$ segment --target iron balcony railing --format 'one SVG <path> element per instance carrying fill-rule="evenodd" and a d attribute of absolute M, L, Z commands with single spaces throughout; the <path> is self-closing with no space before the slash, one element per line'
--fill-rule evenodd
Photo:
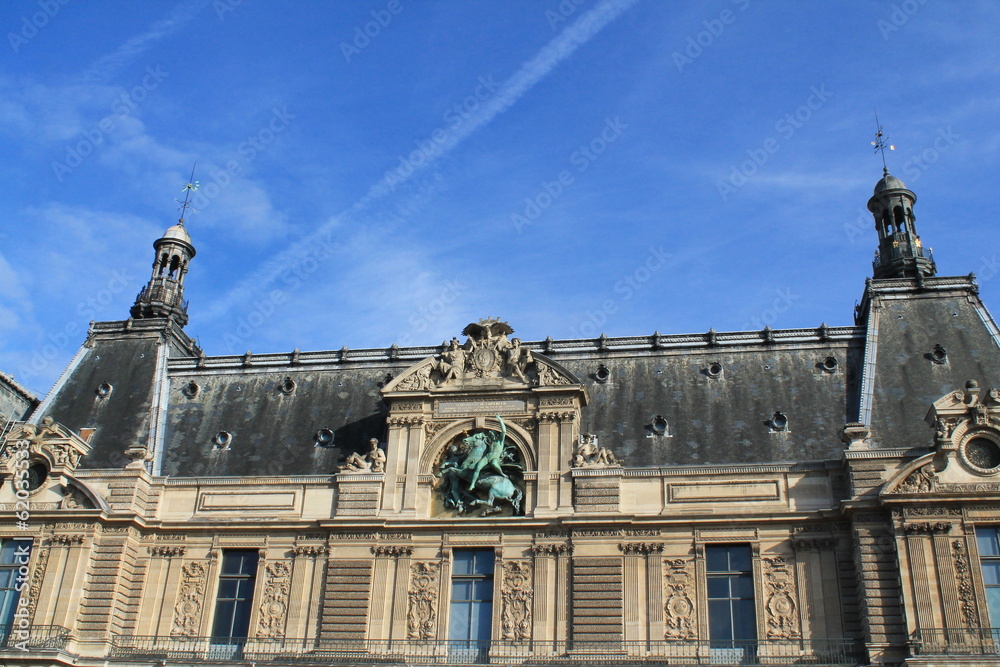
<path fill-rule="evenodd" d="M 853 640 L 843 639 L 743 641 L 637 641 L 615 642 L 563 641 L 494 641 L 490 642 L 427 640 L 317 640 L 313 639 L 133 636 L 113 637 L 108 659 L 113 660 L 207 662 L 239 661 L 275 665 L 367 665 L 402 664 L 467 665 L 494 664 L 540 667 L 547 665 L 677 665 L 681 664 L 742 665 L 857 665 L 863 662 L 861 647 Z"/>
<path fill-rule="evenodd" d="M 919 246 L 912 246 L 908 243 L 901 243 L 898 247 L 892 247 L 886 254 L 880 251 L 876 251 L 873 263 L 873 268 L 878 269 L 883 263 L 887 264 L 897 259 L 924 258 L 933 262 L 933 254 L 930 248 Z"/>
<path fill-rule="evenodd" d="M 23 627 L 18 624 L 0 625 L 0 651 L 56 650 L 64 650 L 68 644 L 70 631 L 65 627 L 50 625 L 31 625 Z"/>
<path fill-rule="evenodd" d="M 1000 656 L 1000 628 L 979 628 L 975 629 L 959 628 L 917 629 L 910 637 L 910 651 L 915 656 L 941 656 L 945 655 L 966 656 Z"/>

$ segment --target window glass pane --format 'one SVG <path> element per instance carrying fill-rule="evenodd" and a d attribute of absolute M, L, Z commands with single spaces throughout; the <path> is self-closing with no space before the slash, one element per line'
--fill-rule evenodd
<path fill-rule="evenodd" d="M 729 566 L 731 570 L 736 571 L 748 572 L 752 570 L 751 559 L 751 551 L 749 547 L 743 546 L 735 546 L 729 548 Z"/>
<path fill-rule="evenodd" d="M 238 581 L 234 579 L 220 579 L 219 587 L 218 598 L 223 599 L 223 598 L 230 599 L 236 596 Z"/>
<path fill-rule="evenodd" d="M 32 540 L 11 539 L 3 541 L 0 547 L 0 565 L 22 565 L 24 560 L 30 553 Z"/>
<path fill-rule="evenodd" d="M 733 618 L 734 624 L 733 635 L 735 639 L 746 640 L 756 639 L 756 629 L 754 603 L 752 599 L 748 600 L 738 600 L 733 602 Z"/>
<path fill-rule="evenodd" d="M 471 600 L 473 582 L 469 580 L 455 580 L 452 585 L 452 597 L 453 601 L 464 601 Z"/>
<path fill-rule="evenodd" d="M 218 601 L 216 607 L 216 614 L 214 626 L 212 634 L 214 636 L 229 637 L 231 631 L 234 606 L 236 602 L 228 601 Z"/>
<path fill-rule="evenodd" d="M 732 587 L 732 596 L 735 598 L 748 598 L 752 599 L 754 595 L 753 575 L 747 574 L 733 576 L 731 581 Z"/>
<path fill-rule="evenodd" d="M 1000 548 L 998 548 L 998 541 L 997 537 L 998 529 L 994 528 L 988 528 L 976 527 L 977 544 L 980 555 L 985 557 L 990 556 L 1000 556 Z"/>
<path fill-rule="evenodd" d="M 475 574 L 482 575 L 491 575 L 494 571 L 494 566 L 495 556 L 493 550 L 482 550 L 474 553 L 474 562 L 475 560 L 474 570 Z"/>
<path fill-rule="evenodd" d="M 237 603 L 235 607 L 233 626 L 232 637 L 247 637 L 248 633 L 250 617 L 251 607 L 249 603 L 244 602 L 242 603 Z"/>
<path fill-rule="evenodd" d="M 454 640 L 463 640 L 469 638 L 469 624 L 470 616 L 469 603 L 453 603 L 450 610 L 449 639 Z"/>
<path fill-rule="evenodd" d="M 474 632 L 469 638 L 481 641 L 487 641 L 491 638 L 492 607 L 491 603 L 487 602 L 474 603 L 473 609 L 474 623 L 471 628 Z"/>
<path fill-rule="evenodd" d="M 730 604 L 727 600 L 709 600 L 709 631 L 710 639 L 715 640 L 728 640 L 733 638 L 732 631 Z"/>
<path fill-rule="evenodd" d="M 986 589 L 987 604 L 989 612 L 990 624 L 993 627 L 997 627 L 997 624 L 1000 623 L 1000 587 Z"/>
<path fill-rule="evenodd" d="M 469 575 L 473 574 L 473 564 L 474 552 L 460 550 L 456 550 L 453 555 L 453 575 Z"/>
<path fill-rule="evenodd" d="M 493 579 L 476 580 L 473 590 L 474 599 L 481 601 L 491 601 L 493 592 Z"/>
<path fill-rule="evenodd" d="M 985 561 L 982 565 L 984 584 L 987 586 L 1000 586 L 1000 562 Z"/>
<path fill-rule="evenodd" d="M 707 582 L 708 598 L 723 598 L 727 599 L 730 597 L 729 580 L 729 576 L 709 576 Z"/>
<path fill-rule="evenodd" d="M 707 570 L 711 572 L 722 572 L 729 571 L 728 552 L 726 547 L 714 546 L 708 546 L 706 549 L 706 562 Z"/>

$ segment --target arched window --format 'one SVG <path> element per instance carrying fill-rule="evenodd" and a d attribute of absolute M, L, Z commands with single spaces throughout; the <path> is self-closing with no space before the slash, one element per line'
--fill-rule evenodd
<path fill-rule="evenodd" d="M 178 271 L 180 264 L 180 260 L 179 256 L 174 255 L 171 259 L 170 264 L 169 277 L 176 279 Z"/>
<path fill-rule="evenodd" d="M 893 209 L 893 213 L 896 225 L 899 231 L 903 231 L 905 224 L 905 220 L 902 206 L 897 205 Z"/>

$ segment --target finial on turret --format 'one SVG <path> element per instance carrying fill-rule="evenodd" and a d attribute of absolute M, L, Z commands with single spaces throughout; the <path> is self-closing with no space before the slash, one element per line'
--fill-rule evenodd
<path fill-rule="evenodd" d="M 882 125 L 879 122 L 876 108 L 875 113 L 877 131 L 875 135 L 875 141 L 870 142 L 874 149 L 875 153 L 881 152 L 881 155 L 883 163 L 883 172 L 887 177 L 889 174 L 885 157 L 885 150 L 887 147 L 891 150 L 895 150 L 895 146 L 886 143 L 886 138 L 884 134 Z"/>
<path fill-rule="evenodd" d="M 180 204 L 179 210 L 182 212 L 177 224 L 183 226 L 185 221 L 185 217 L 188 211 L 192 213 L 197 211 L 190 206 L 190 194 L 198 189 L 201 182 L 194 180 L 195 169 L 197 164 L 196 161 L 192 168 L 191 176 L 189 180 L 185 185 L 181 191 L 185 193 L 185 200 L 174 199 Z"/>

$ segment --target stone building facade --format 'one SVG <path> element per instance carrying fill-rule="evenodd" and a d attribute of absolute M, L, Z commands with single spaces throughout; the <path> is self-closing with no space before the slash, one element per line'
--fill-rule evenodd
<path fill-rule="evenodd" d="M 1000 494 L 1000 364 L 1000 330 L 979 299 L 974 276 L 941 277 L 916 232 L 912 192 L 886 172 L 870 201 L 880 248 L 852 326 L 521 342 L 507 321 L 481 319 L 441 346 L 208 357 L 185 332 L 184 274 L 196 251 L 182 220 L 156 241 L 153 272 L 126 320 L 94 323 L 78 353 L 43 402 L 8 412 L 1 461 L 0 504 L 12 519 L 0 525 L 1 661 L 7 665 L 148 665 L 559 664 L 1000 665 Z"/>

